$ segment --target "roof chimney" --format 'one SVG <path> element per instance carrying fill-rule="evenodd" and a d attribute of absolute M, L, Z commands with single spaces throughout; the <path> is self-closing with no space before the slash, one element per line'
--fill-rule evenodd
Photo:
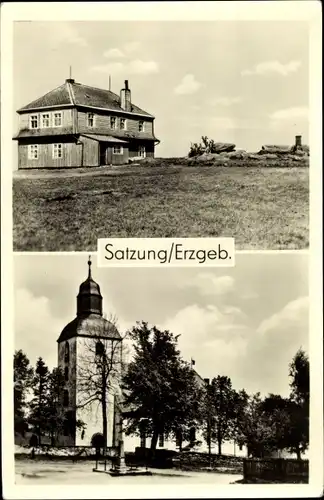
<path fill-rule="evenodd" d="M 75 83 L 75 80 L 71 78 L 67 79 L 64 81 L 67 83 Z"/>
<path fill-rule="evenodd" d="M 302 147 L 302 136 L 300 135 L 296 135 L 295 138 L 295 147 Z"/>
<path fill-rule="evenodd" d="M 129 80 L 125 80 L 125 86 L 120 92 L 120 105 L 123 110 L 130 112 L 131 110 L 131 92 L 129 88 L 128 81 Z"/>

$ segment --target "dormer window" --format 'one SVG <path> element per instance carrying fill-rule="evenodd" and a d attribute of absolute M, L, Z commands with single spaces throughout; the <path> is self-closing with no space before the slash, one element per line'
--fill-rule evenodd
<path fill-rule="evenodd" d="M 126 130 L 126 119 L 124 118 L 120 118 L 120 129 L 122 130 Z"/>
<path fill-rule="evenodd" d="M 144 121 L 139 121 L 138 128 L 139 132 L 144 132 Z"/>
<path fill-rule="evenodd" d="M 38 115 L 31 115 L 30 118 L 30 128 L 33 129 L 37 129 L 38 127 Z"/>
<path fill-rule="evenodd" d="M 110 128 L 115 129 L 117 128 L 117 122 L 116 117 L 110 117 Z"/>
<path fill-rule="evenodd" d="M 87 115 L 87 119 L 88 127 L 92 128 L 93 126 L 94 128 L 94 114 L 92 113 L 88 113 Z"/>
<path fill-rule="evenodd" d="M 48 113 L 44 114 L 42 114 L 42 128 L 49 128 L 50 126 L 50 114 Z"/>

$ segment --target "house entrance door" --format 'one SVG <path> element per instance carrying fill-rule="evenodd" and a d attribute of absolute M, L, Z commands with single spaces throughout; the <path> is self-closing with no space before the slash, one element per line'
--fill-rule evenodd
<path fill-rule="evenodd" d="M 107 159 L 107 144 L 105 143 L 100 142 L 99 144 L 100 152 L 100 165 L 106 165 L 108 164 Z"/>

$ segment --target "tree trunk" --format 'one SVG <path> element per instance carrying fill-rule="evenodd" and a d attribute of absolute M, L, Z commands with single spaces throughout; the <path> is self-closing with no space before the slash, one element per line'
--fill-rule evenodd
<path fill-rule="evenodd" d="M 217 436 L 218 450 L 218 455 L 221 455 L 222 453 L 222 439 L 221 434 L 218 430 Z"/>
<path fill-rule="evenodd" d="M 297 459 L 300 460 L 301 458 L 301 451 L 299 447 L 296 448 Z"/>
<path fill-rule="evenodd" d="M 151 458 L 154 458 L 157 444 L 158 440 L 159 432 L 157 427 L 155 425 L 154 427 L 153 433 L 152 437 L 150 451 L 151 449 Z"/>
<path fill-rule="evenodd" d="M 107 421 L 107 392 L 106 394 L 107 386 L 106 374 L 105 365 L 105 359 L 103 364 L 102 371 L 102 396 L 101 400 L 102 404 L 102 409 L 103 429 L 103 433 L 104 447 L 106 450 L 107 444 L 107 426 L 108 428 Z"/>

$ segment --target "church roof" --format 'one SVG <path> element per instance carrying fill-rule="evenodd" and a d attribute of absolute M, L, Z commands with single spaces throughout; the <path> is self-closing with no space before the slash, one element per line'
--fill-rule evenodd
<path fill-rule="evenodd" d="M 60 342 L 68 340 L 75 337 L 87 337 L 100 338 L 114 340 L 121 340 L 121 337 L 115 325 L 103 317 L 97 314 L 88 314 L 90 315 L 77 317 L 64 327 L 57 341 Z"/>

